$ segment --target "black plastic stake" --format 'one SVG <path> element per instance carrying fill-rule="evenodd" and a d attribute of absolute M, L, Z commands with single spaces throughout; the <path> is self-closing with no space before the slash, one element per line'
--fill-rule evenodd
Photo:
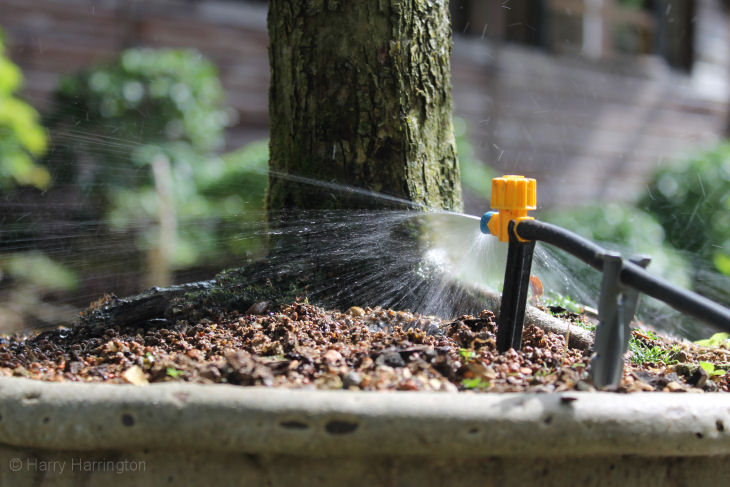
<path fill-rule="evenodd" d="M 599 303 L 599 322 L 596 332 L 594 348 L 595 354 L 591 361 L 591 372 L 594 384 L 599 387 L 619 385 L 623 374 L 623 357 L 627 350 L 631 332 L 630 325 L 635 313 L 638 304 L 639 294 L 637 290 L 624 286 L 620 279 L 623 263 L 620 254 L 613 252 L 606 252 L 602 254 L 603 262 L 603 274 L 601 291 Z M 650 257 L 641 256 L 629 260 L 644 269 L 650 262 Z"/>
<path fill-rule="evenodd" d="M 623 349 L 625 338 L 625 330 L 622 322 L 623 312 L 623 298 L 621 294 L 620 275 L 622 264 L 622 259 L 620 254 L 613 252 L 606 252 L 603 256 L 602 283 L 598 307 L 599 315 L 599 323 L 596 330 L 595 346 L 595 354 L 591 361 L 591 372 L 594 384 L 599 387 L 610 385 L 617 385 L 620 381 L 623 370 Z"/>
<path fill-rule="evenodd" d="M 508 226 L 510 238 L 499 317 L 497 321 L 498 326 L 497 333 L 497 348 L 499 352 L 504 352 L 512 348 L 516 350 L 521 350 L 522 335 L 532 261 L 535 243 L 534 241 L 522 242 L 517 239 L 515 232 L 515 224 L 513 220 Z"/>

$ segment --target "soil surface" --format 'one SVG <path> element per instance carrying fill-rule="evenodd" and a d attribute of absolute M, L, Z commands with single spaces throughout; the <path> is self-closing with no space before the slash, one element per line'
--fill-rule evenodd
<path fill-rule="evenodd" d="M 308 304 L 294 303 L 272 311 L 265 301 L 252 306 L 245 314 L 228 312 L 194 322 L 182 321 L 152 320 L 141 326 L 116 326 L 106 329 L 80 324 L 72 328 L 61 328 L 26 336 L 0 337 L 0 375 L 19 376 L 48 381 L 101 381 L 142 385 L 152 382 L 170 381 L 326 389 L 503 392 L 545 392 L 575 390 L 594 390 L 588 375 L 590 352 L 565 347 L 565 338 L 529 325 L 524 331 L 522 351 L 496 352 L 494 314 L 485 310 L 479 317 L 465 316 L 451 322 L 403 311 L 352 307 L 346 312 L 328 311 Z M 635 331 L 626 359 L 622 384 L 612 390 L 619 392 L 645 391 L 702 392 L 730 390 L 730 349 L 706 348 L 684 341 L 658 336 L 650 331 Z"/>

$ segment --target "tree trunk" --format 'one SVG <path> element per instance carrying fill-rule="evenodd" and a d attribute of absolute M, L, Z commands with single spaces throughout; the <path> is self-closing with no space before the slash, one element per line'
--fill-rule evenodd
<path fill-rule="evenodd" d="M 383 201 L 371 198 L 356 198 L 342 186 L 352 186 L 397 197 L 433 208 L 457 210 L 462 207 L 460 181 L 452 123 L 450 68 L 451 35 L 447 0 L 419 1 L 394 0 L 362 1 L 328 0 L 270 0 L 268 21 L 270 44 L 269 52 L 272 75 L 270 92 L 271 146 L 269 185 L 267 204 L 269 209 L 299 208 L 383 207 Z M 316 192 L 317 181 L 327 183 L 326 191 Z M 303 183 L 301 177 L 316 183 Z"/>

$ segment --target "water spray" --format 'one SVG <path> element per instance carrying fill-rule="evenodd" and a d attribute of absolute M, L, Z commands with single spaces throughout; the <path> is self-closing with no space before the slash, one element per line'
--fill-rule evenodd
<path fill-rule="evenodd" d="M 599 323 L 597 327 L 591 370 L 593 381 L 598 386 L 619 385 L 623 372 L 623 360 L 631 334 L 630 325 L 637 307 L 640 292 L 660 300 L 679 311 L 697 318 L 730 333 L 730 310 L 696 293 L 676 287 L 670 283 L 645 271 L 650 259 L 644 255 L 626 260 L 620 254 L 606 250 L 592 242 L 562 228 L 536 220 L 527 213 L 536 208 L 536 180 L 522 176 L 508 175 L 492 180 L 491 207 L 497 211 L 486 212 L 481 218 L 480 227 L 483 233 L 496 236 L 500 241 L 509 243 L 502 299 L 498 318 L 497 346 L 500 353 L 510 349 L 520 350 L 532 258 L 535 242 L 539 240 L 557 247 L 577 257 L 603 273 L 599 302 Z"/>

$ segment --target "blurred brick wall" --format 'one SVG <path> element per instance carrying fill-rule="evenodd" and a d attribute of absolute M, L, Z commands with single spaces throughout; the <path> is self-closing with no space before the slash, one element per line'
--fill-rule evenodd
<path fill-rule="evenodd" d="M 452 60 L 455 112 L 469 121 L 472 140 L 481 159 L 503 173 L 522 173 L 539 178 L 540 204 L 569 206 L 582 201 L 630 199 L 642 188 L 647 176 L 657 165 L 714 142 L 723 135 L 727 122 L 728 101 L 713 100 L 696 90 L 691 77 L 671 70 L 658 58 L 648 57 L 597 63 L 570 56 L 556 56 L 528 47 L 490 42 L 478 37 L 456 39 Z M 226 103 L 240 114 L 228 135 L 229 149 L 268 136 L 267 94 L 269 77 L 265 4 L 241 1 L 139 0 L 0 0 L 0 25 L 7 34 L 11 57 L 23 68 L 26 78 L 25 96 L 42 110 L 61 73 L 66 73 L 113 58 L 119 51 L 132 46 L 196 47 L 218 66 L 226 94 Z M 467 194 L 467 210 L 478 213 L 485 205 L 479 195 Z"/>

